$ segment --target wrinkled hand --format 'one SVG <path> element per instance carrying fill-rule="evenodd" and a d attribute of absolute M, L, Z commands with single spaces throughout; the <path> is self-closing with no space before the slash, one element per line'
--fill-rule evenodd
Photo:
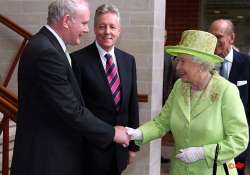
<path fill-rule="evenodd" d="M 204 148 L 202 147 L 191 147 L 184 149 L 180 149 L 179 151 L 180 153 L 176 155 L 176 159 L 177 158 L 187 163 L 191 163 L 199 160 L 205 159 L 204 150 Z"/>
<path fill-rule="evenodd" d="M 138 129 L 134 129 L 129 127 L 126 127 L 127 131 L 127 133 L 130 137 L 130 140 L 143 140 L 143 136 L 142 132 Z"/>
<path fill-rule="evenodd" d="M 130 138 L 128 134 L 127 133 L 127 129 L 125 127 L 121 126 L 117 126 L 113 127 L 115 128 L 115 135 L 113 140 L 115 140 L 113 141 L 119 144 L 121 144 L 125 147 L 127 147 L 129 144 Z"/>
<path fill-rule="evenodd" d="M 128 164 L 130 164 L 134 162 L 136 158 L 136 152 L 132 151 L 129 151 Z"/>

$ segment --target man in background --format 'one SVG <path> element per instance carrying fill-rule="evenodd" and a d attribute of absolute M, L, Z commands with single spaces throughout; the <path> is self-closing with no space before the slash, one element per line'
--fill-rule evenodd
<path fill-rule="evenodd" d="M 96 9 L 94 20 L 94 30 L 96 37 L 95 42 L 88 46 L 72 54 L 71 56 L 74 63 L 76 76 L 78 77 L 80 87 L 87 106 L 95 115 L 105 122 L 113 126 L 117 125 L 128 126 L 134 128 L 138 127 L 139 123 L 136 72 L 136 67 L 135 60 L 133 56 L 115 47 L 121 31 L 120 16 L 118 8 L 111 4 L 103 4 Z M 88 155 L 85 164 L 87 174 L 96 175 L 120 175 L 123 170 L 127 167 L 127 164 L 134 161 L 138 147 L 132 142 L 127 149 L 115 143 L 110 145 L 106 149 L 102 149 L 93 145 L 92 143 L 87 141 L 85 146 L 85 150 Z"/>
<path fill-rule="evenodd" d="M 88 4 L 82 0 L 56 0 L 51 3 L 48 8 L 48 12 L 47 25 L 41 28 L 39 32 L 33 36 L 25 48 L 20 60 L 18 72 L 18 105 L 17 124 L 13 158 L 11 170 L 11 175 L 78 175 L 89 174 L 84 172 L 82 168 L 84 156 L 86 156 L 83 151 L 83 137 L 87 142 L 92 144 L 96 147 L 100 147 L 104 149 L 112 145 L 113 141 L 122 144 L 129 145 L 129 138 L 124 127 L 113 127 L 97 118 L 86 108 L 78 85 L 71 67 L 71 61 L 67 52 L 67 45 L 75 45 L 80 43 L 80 38 L 83 34 L 88 32 L 88 25 L 90 14 Z"/>
<path fill-rule="evenodd" d="M 164 48 L 164 58 L 163 77 L 163 98 L 162 105 L 164 105 L 174 85 L 174 84 L 178 77 L 176 71 L 176 64 L 175 57 L 169 55 Z M 162 138 L 161 157 L 161 163 L 169 163 L 170 161 L 169 157 L 171 157 L 171 151 L 166 147 L 173 147 L 174 145 L 174 140 L 171 132 L 167 132 L 167 134 Z M 165 30 L 165 46 L 167 43 L 167 30 Z"/>
<path fill-rule="evenodd" d="M 222 65 L 221 64 L 220 74 L 238 87 L 240 94 L 241 99 L 244 105 L 245 110 L 247 118 L 249 125 L 250 119 L 250 112 L 249 108 L 250 104 L 250 88 L 249 84 L 250 80 L 250 58 L 246 55 L 239 52 L 234 49 L 233 46 L 235 38 L 234 27 L 233 23 L 227 19 L 216 19 L 211 25 L 209 29 L 210 33 L 214 34 L 218 40 L 216 49 L 214 53 L 225 59 Z M 246 161 L 250 147 L 248 146 L 247 150 L 234 159 L 236 164 L 242 164 L 246 168 Z M 238 168 L 238 175 L 244 175 L 244 168 Z"/>

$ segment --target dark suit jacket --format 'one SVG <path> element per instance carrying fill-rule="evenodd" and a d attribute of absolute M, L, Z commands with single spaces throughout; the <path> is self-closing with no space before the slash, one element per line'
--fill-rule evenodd
<path fill-rule="evenodd" d="M 234 50 L 233 53 L 233 60 L 232 67 L 229 74 L 229 81 L 235 84 L 238 88 L 239 89 L 240 95 L 241 98 L 246 111 L 248 121 L 250 121 L 249 109 L 250 101 L 250 59 L 247 55 L 240 53 Z M 241 86 L 238 86 L 237 83 L 238 82 L 239 84 L 239 81 L 247 81 L 247 83 Z"/>
<path fill-rule="evenodd" d="M 164 61 L 163 78 L 163 100 L 162 105 L 164 105 L 176 81 L 178 77 L 177 76 L 176 69 L 176 65 L 173 59 L 174 59 L 173 57 L 169 55 L 165 52 L 164 53 Z"/>
<path fill-rule="evenodd" d="M 112 142 L 114 135 L 114 128 L 95 117 L 88 109 L 84 107 L 84 102 L 78 85 L 73 72 L 63 51 L 57 40 L 47 28 L 43 27 L 30 41 L 27 45 L 20 60 L 18 72 L 18 97 L 19 109 L 17 117 L 17 126 L 13 159 L 12 164 L 11 175 L 83 175 L 82 164 L 84 155 L 82 150 L 83 146 L 83 138 L 85 138 L 94 145 L 104 148 L 109 146 Z"/>
<path fill-rule="evenodd" d="M 249 56 L 246 55 L 241 53 L 234 50 L 233 53 L 233 60 L 232 67 L 229 74 L 229 78 L 228 80 L 233 83 L 238 87 L 240 94 L 241 99 L 243 103 L 245 109 L 248 122 L 249 125 L 250 123 L 250 60 Z M 247 83 L 241 86 L 237 86 L 237 82 L 239 83 L 239 81 L 247 81 Z M 249 153 L 250 156 L 250 149 L 249 145 L 247 149 Z M 246 156 L 246 152 L 245 151 L 242 155 L 242 156 Z"/>
<path fill-rule="evenodd" d="M 95 43 L 94 43 L 70 55 L 73 61 L 73 67 L 77 76 L 83 97 L 84 97 L 86 106 L 97 116 L 102 120 L 112 125 L 117 125 L 128 126 L 133 128 L 137 128 L 139 124 L 138 109 L 136 74 L 136 66 L 134 57 L 116 48 L 114 52 L 115 52 L 118 68 L 121 85 L 121 108 L 118 113 L 115 109 L 115 105 L 102 63 Z M 127 165 L 128 155 L 128 149 L 124 148 L 120 145 L 116 145 L 114 144 L 105 150 L 101 150 L 90 143 L 86 145 L 89 156 L 87 161 L 88 169 L 91 174 L 105 174 L 105 169 L 109 167 L 112 164 L 116 163 L 117 167 L 120 171 L 125 169 Z M 129 147 L 130 150 L 137 150 L 137 147 L 132 143 Z"/>

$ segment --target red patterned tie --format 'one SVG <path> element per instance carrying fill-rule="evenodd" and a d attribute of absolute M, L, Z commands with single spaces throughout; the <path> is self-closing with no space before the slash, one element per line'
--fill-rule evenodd
<path fill-rule="evenodd" d="M 114 63 L 111 55 L 109 54 L 105 54 L 106 62 L 106 74 L 109 85 L 111 89 L 112 95 L 116 106 L 116 110 L 119 111 L 120 107 L 121 94 L 120 85 L 120 80 L 118 74 L 117 69 Z"/>

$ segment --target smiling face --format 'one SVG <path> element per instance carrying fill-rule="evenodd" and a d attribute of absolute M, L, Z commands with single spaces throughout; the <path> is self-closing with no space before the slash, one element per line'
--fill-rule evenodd
<path fill-rule="evenodd" d="M 195 82 L 199 76 L 201 68 L 201 66 L 200 64 L 193 61 L 192 56 L 183 54 L 184 55 L 178 55 L 180 56 L 176 57 L 176 64 L 177 62 L 176 69 L 179 76 L 184 82 L 191 83 L 191 84 Z"/>
<path fill-rule="evenodd" d="M 94 31 L 96 36 L 96 40 L 101 47 L 108 52 L 109 51 L 110 51 L 117 41 L 119 37 L 120 33 L 120 25 L 119 20 L 116 14 L 112 13 L 109 13 L 111 12 L 100 15 L 97 19 L 94 27 Z"/>
<path fill-rule="evenodd" d="M 234 33 L 229 30 L 230 28 L 229 24 L 227 22 L 220 20 L 213 23 L 212 24 L 210 28 L 210 33 L 214 34 L 217 38 L 217 45 L 215 50 L 215 54 L 219 55 L 220 57 L 225 58 L 228 54 L 229 53 L 232 46 L 234 42 Z"/>
<path fill-rule="evenodd" d="M 90 17 L 90 12 L 87 6 L 80 6 L 74 16 L 69 16 L 67 21 L 66 21 L 68 25 L 67 36 L 67 44 L 73 45 L 80 44 L 81 40 L 80 39 L 83 34 L 89 32 L 89 28 L 88 25 Z"/>

